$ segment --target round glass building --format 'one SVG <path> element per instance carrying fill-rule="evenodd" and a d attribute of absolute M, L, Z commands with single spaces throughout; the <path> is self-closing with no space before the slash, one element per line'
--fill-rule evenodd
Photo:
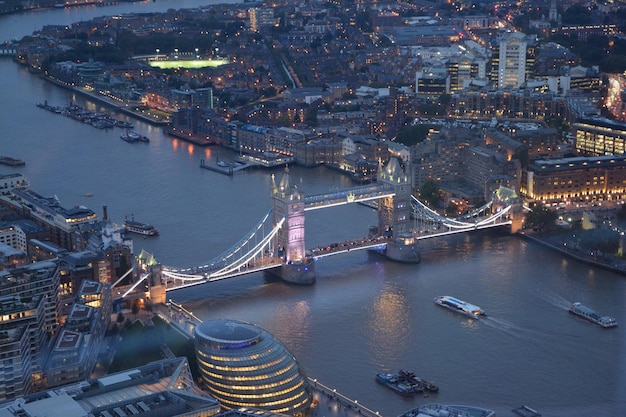
<path fill-rule="evenodd" d="M 244 407 L 255 407 L 278 413 L 293 415 L 303 413 L 311 403 L 312 393 L 306 377 L 295 359 L 282 343 L 265 330 L 251 324 L 234 320 L 215 320 L 201 323 L 194 329 L 196 356 L 203 381 L 212 394 L 224 408 L 229 409 Z"/>

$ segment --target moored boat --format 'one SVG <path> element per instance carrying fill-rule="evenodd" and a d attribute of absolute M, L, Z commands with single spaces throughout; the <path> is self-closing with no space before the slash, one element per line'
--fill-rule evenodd
<path fill-rule="evenodd" d="M 134 218 L 131 220 L 126 219 L 123 224 L 126 231 L 146 236 L 156 236 L 159 234 L 157 229 L 152 225 L 134 221 Z"/>
<path fill-rule="evenodd" d="M 127 130 L 127 131 L 119 135 L 121 139 L 130 143 L 141 142 L 149 142 L 149 138 L 136 132 L 131 130 Z"/>
<path fill-rule="evenodd" d="M 407 396 L 415 394 L 419 392 L 416 384 L 412 383 L 401 378 L 399 374 L 384 373 L 376 374 L 376 381 L 382 384 L 396 392 L 402 395 L 406 395 Z"/>
<path fill-rule="evenodd" d="M 495 411 L 480 407 L 465 405 L 450 405 L 435 403 L 425 404 L 413 409 L 407 411 L 399 416 L 400 417 L 431 416 L 478 417 L 495 417 L 496 415 Z"/>
<path fill-rule="evenodd" d="M 536 410 L 526 405 L 523 405 L 519 407 L 512 410 L 514 413 L 522 417 L 541 417 L 541 414 Z"/>
<path fill-rule="evenodd" d="M 603 316 L 598 313 L 592 309 L 588 307 L 583 305 L 579 302 L 575 302 L 570 306 L 569 311 L 573 314 L 585 319 L 591 322 L 599 325 L 604 328 L 609 328 L 617 326 L 617 322 L 614 318 L 607 316 Z"/>
<path fill-rule="evenodd" d="M 25 161 L 21 160 L 22 159 L 17 159 L 6 156 L 0 156 L 0 164 L 11 166 L 21 166 L 25 165 Z"/>
<path fill-rule="evenodd" d="M 380 373 L 376 374 L 376 381 L 403 395 L 411 395 L 425 391 L 434 392 L 438 392 L 439 388 L 434 382 L 424 380 L 415 375 L 413 371 L 401 370 L 397 373 Z"/>
<path fill-rule="evenodd" d="M 434 298 L 434 302 L 439 305 L 450 310 L 454 311 L 472 318 L 477 319 L 481 316 L 486 316 L 486 314 L 481 308 L 477 306 L 458 299 L 450 296 L 439 296 Z"/>

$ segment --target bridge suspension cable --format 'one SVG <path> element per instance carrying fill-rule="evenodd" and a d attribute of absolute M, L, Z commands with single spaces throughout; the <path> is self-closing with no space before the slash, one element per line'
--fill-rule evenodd
<path fill-rule="evenodd" d="M 271 209 L 254 228 L 233 246 L 206 264 L 199 267 L 178 269 L 164 266 L 162 272 L 162 277 L 181 283 L 175 287 L 180 288 L 209 281 L 221 279 L 240 274 L 244 270 L 249 272 L 271 268 L 282 264 L 282 260 L 275 258 L 271 247 L 273 239 L 282 227 L 286 219 L 282 218 L 266 235 L 265 226 L 270 218 Z"/>

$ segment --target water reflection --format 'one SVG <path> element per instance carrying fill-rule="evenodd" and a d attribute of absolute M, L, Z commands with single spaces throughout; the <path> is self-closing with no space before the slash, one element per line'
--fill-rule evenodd
<path fill-rule="evenodd" d="M 412 335 L 409 317 L 412 310 L 404 293 L 392 284 L 387 283 L 382 289 L 381 293 L 373 300 L 372 306 L 368 312 L 366 328 L 370 336 L 369 342 L 375 363 L 379 363 L 383 367 L 396 364 L 397 360 L 408 347 Z"/>

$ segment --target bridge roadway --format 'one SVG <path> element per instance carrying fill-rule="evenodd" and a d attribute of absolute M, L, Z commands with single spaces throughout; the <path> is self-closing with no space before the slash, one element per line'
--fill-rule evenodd
<path fill-rule="evenodd" d="M 382 183 L 377 183 L 367 186 L 361 186 L 339 191 L 329 193 L 310 196 L 305 196 L 305 211 L 353 203 L 358 203 L 376 200 L 380 198 L 390 197 L 396 195 L 392 187 Z"/>

